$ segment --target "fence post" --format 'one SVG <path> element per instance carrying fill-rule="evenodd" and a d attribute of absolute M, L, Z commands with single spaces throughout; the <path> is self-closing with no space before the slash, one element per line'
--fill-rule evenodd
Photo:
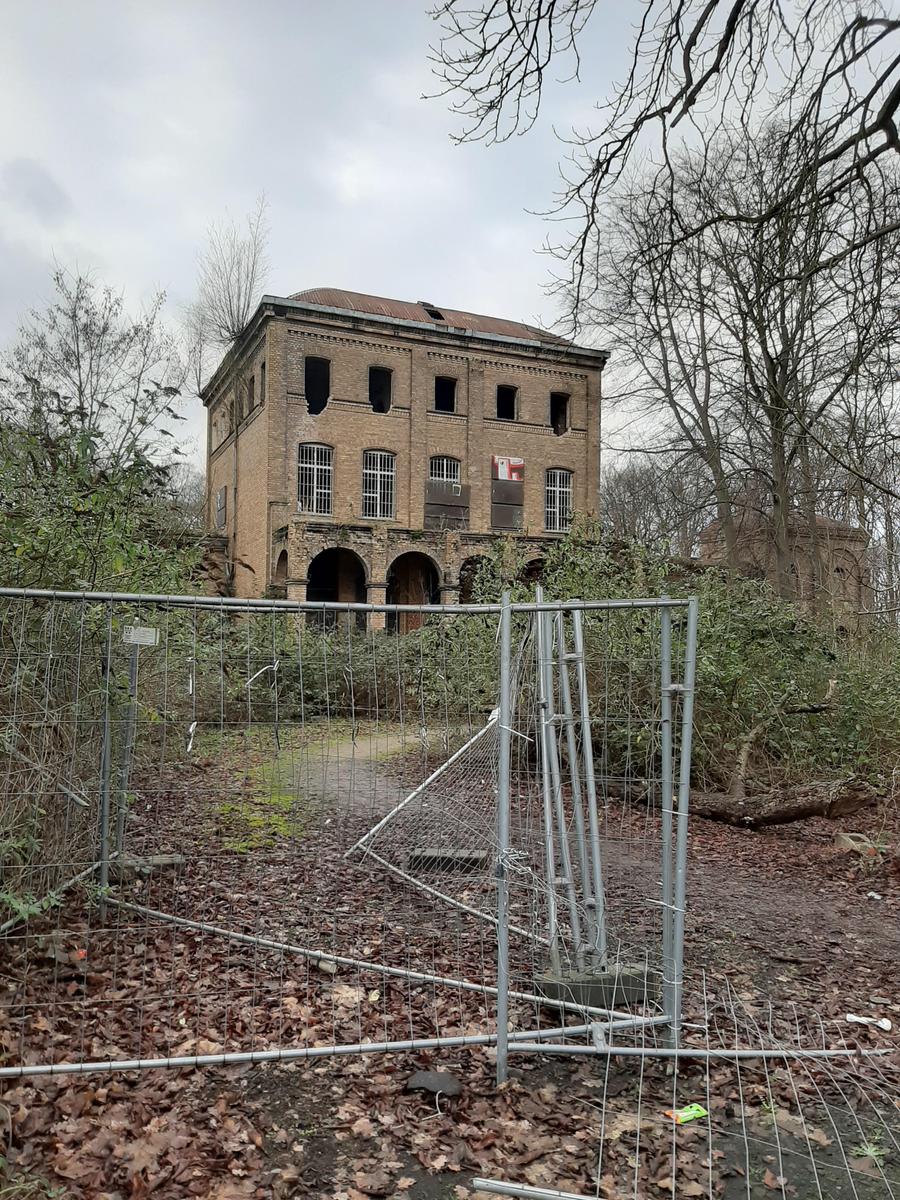
<path fill-rule="evenodd" d="M 673 824 L 673 793 L 672 692 L 671 665 L 671 610 L 666 603 L 660 611 L 660 690 L 661 712 L 660 745 L 661 762 L 660 769 L 662 844 L 661 881 L 663 960 L 663 1008 L 670 1021 L 670 1036 L 674 1038 L 674 1030 L 677 1023 L 674 989 L 676 971 L 674 959 Z"/>
<path fill-rule="evenodd" d="M 546 880 L 546 896 L 550 968 L 557 977 L 561 974 L 556 886 L 557 879 L 556 858 L 553 829 L 554 821 L 551 792 L 551 777 L 547 751 L 545 698 L 544 693 L 544 624 L 540 610 L 534 612 L 536 670 L 538 699 L 537 730 L 538 757 L 542 797 L 543 833 Z M 535 590 L 536 603 L 540 605 L 543 601 L 542 587 L 537 586 Z"/>
<path fill-rule="evenodd" d="M 597 949 L 601 962 L 605 967 L 607 958 L 607 934 L 599 820 L 594 763 L 593 747 L 582 613 L 578 607 L 572 610 L 573 633 L 578 685 L 579 707 L 582 736 L 582 756 L 585 784 L 585 797 L 587 806 L 592 885 L 597 933 Z"/>
<path fill-rule="evenodd" d="M 106 650 L 103 701 L 100 795 L 99 832 L 99 876 L 100 898 L 99 909 L 101 922 L 105 922 L 107 914 L 106 898 L 109 882 L 110 836 L 110 786 L 112 746 L 110 716 L 112 660 L 112 610 L 110 605 L 108 613 L 107 646 Z"/>
<path fill-rule="evenodd" d="M 496 1075 L 497 1085 L 503 1084 L 508 1077 L 509 931 L 509 887 L 507 857 L 510 846 L 510 802 L 511 712 L 511 622 L 510 591 L 503 592 L 500 622 L 500 665 L 499 740 L 497 806 L 497 855 L 496 868 L 497 890 L 497 1046 Z"/>
<path fill-rule="evenodd" d="M 127 792 L 131 771 L 136 720 L 136 704 L 139 654 L 139 644 L 132 644 L 129 663 L 129 702 L 119 780 L 119 798 L 116 816 L 116 840 L 115 851 L 117 859 L 123 857 L 127 811 Z"/>
<path fill-rule="evenodd" d="M 686 898 L 687 851 L 693 714 L 696 668 L 696 651 L 699 602 L 695 596 L 689 600 L 682 689 L 681 734 L 679 754 L 678 807 L 675 852 L 674 907 L 674 953 L 675 975 L 673 986 L 673 1002 L 675 1043 L 677 1047 L 680 1028 L 683 984 L 684 938 Z"/>

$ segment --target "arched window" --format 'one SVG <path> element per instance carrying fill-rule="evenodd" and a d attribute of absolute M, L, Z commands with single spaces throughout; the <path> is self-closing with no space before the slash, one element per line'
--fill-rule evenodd
<path fill-rule="evenodd" d="M 452 457 L 439 455 L 430 457 L 429 472 L 429 477 L 431 481 L 455 484 L 459 484 L 461 476 L 461 466 L 460 461 Z"/>
<path fill-rule="evenodd" d="M 365 450 L 363 458 L 362 494 L 362 517 L 373 519 L 393 519 L 395 511 L 395 456 L 392 452 L 377 450 Z"/>
<path fill-rule="evenodd" d="M 572 490 L 573 473 L 565 469 L 554 468 L 547 470 L 545 480 L 545 526 L 548 532 L 565 532 L 570 528 L 572 512 Z"/>
<path fill-rule="evenodd" d="M 333 448 L 327 444 L 299 444 L 298 451 L 298 512 L 313 515 L 331 515 L 333 500 Z"/>

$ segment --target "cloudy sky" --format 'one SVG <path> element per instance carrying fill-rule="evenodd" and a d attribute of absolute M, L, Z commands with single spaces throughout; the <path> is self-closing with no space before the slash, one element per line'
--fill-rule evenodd
<path fill-rule="evenodd" d="M 261 191 L 269 200 L 271 272 L 267 290 L 284 295 L 310 286 L 336 286 L 528 320 L 552 321 L 555 309 L 542 293 L 551 265 L 539 250 L 548 228 L 536 212 L 552 203 L 562 149 L 554 134 L 590 120 L 592 100 L 604 95 L 620 73 L 628 25 L 619 5 L 598 13 L 585 44 L 584 84 L 552 87 L 538 129 L 499 147 L 453 145 L 450 134 L 459 127 L 445 100 L 420 98 L 435 89 L 427 55 L 438 30 L 427 14 L 430 0 L 152 0 L 33 0 L 0 0 L 4 31 L 0 55 L 0 345 L 10 342 L 22 313 L 46 299 L 52 262 L 91 270 L 137 305 L 157 288 L 166 289 L 171 319 L 192 296 L 198 251 L 210 221 L 247 212 Z"/>

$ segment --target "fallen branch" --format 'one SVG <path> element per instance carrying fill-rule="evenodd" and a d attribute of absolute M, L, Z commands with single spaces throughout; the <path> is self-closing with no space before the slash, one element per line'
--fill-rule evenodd
<path fill-rule="evenodd" d="M 880 799 L 880 793 L 867 782 L 851 778 L 835 783 L 815 783 L 793 787 L 779 788 L 747 798 L 745 794 L 692 792 L 691 811 L 693 815 L 751 829 L 783 824 L 819 816 L 832 819 L 848 816 L 874 804 Z"/>
<path fill-rule="evenodd" d="M 818 714 L 830 710 L 836 688 L 836 679 L 830 679 L 825 697 L 822 701 L 793 705 L 783 705 L 761 719 L 751 728 L 742 742 L 728 794 L 729 798 L 739 802 L 745 798 L 747 779 L 752 752 L 756 744 L 767 728 L 771 721 L 778 717 L 799 715 Z"/>

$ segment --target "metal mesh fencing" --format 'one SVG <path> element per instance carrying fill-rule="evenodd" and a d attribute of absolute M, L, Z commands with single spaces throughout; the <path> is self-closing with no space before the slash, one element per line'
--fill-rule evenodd
<path fill-rule="evenodd" d="M 187 597 L 59 596 L 8 591 L 0 596 L 3 822 L 0 1032 L 5 1074 L 276 1059 L 446 1044 L 507 1045 L 616 1036 L 677 1025 L 680 964 L 679 825 L 688 808 L 674 803 L 689 717 L 678 692 L 693 636 L 689 604 L 663 601 L 406 609 L 230 602 Z"/>

